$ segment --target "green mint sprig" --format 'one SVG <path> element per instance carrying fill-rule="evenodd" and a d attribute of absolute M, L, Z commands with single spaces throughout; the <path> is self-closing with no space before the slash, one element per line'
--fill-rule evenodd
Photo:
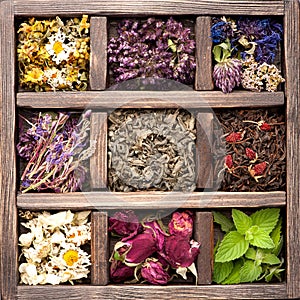
<path fill-rule="evenodd" d="M 281 282 L 281 272 L 285 270 L 282 267 L 284 261 L 283 258 L 279 258 L 283 243 L 282 230 L 282 220 L 280 217 L 280 209 L 276 208 L 260 209 L 249 216 L 240 210 L 232 209 L 232 220 L 221 213 L 216 211 L 214 213 L 214 222 L 221 226 L 221 230 L 225 232 L 224 238 L 215 247 L 213 281 L 219 284 L 234 284 L 264 280 L 269 283 L 275 277 Z"/>

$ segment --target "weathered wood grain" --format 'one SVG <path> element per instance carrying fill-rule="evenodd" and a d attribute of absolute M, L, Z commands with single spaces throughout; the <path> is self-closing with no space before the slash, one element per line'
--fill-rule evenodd
<path fill-rule="evenodd" d="M 129 91 L 74 92 L 38 93 L 17 93 L 17 105 L 21 107 L 42 109 L 40 108 L 57 108 L 66 109 L 71 108 L 75 109 L 97 108 L 95 109 L 124 108 L 172 108 L 176 107 L 189 108 L 222 108 L 245 107 L 268 107 L 284 105 L 284 92 L 276 92 L 272 93 L 268 92 L 256 92 L 238 91 L 228 94 L 224 94 L 220 91 L 186 91 L 150 92 L 139 91 L 135 92 Z"/>
<path fill-rule="evenodd" d="M 103 17 L 91 17 L 90 24 L 90 62 L 89 81 L 91 90 L 103 90 L 106 88 L 107 66 L 107 18 Z"/>
<path fill-rule="evenodd" d="M 126 193 L 118 192 L 90 192 L 86 193 L 77 193 L 55 194 L 45 193 L 41 194 L 33 193 L 19 194 L 17 197 L 17 207 L 24 209 L 32 209 L 36 210 L 45 209 L 55 209 L 53 210 L 70 209 L 76 210 L 85 209 L 138 209 L 183 208 L 213 208 L 236 207 L 269 207 L 282 206 L 286 205 L 285 192 L 206 192 L 183 193 L 177 192 L 130 192 Z"/>
<path fill-rule="evenodd" d="M 106 212 L 102 212 L 96 211 L 98 212 L 92 212 L 91 221 L 92 232 L 91 237 L 91 260 L 92 264 L 91 271 L 91 281 L 92 285 L 104 285 L 108 284 L 109 280 L 109 263 L 108 234 L 108 216 Z"/>
<path fill-rule="evenodd" d="M 196 129 L 197 133 L 196 146 L 196 159 L 197 173 L 196 184 L 197 188 L 213 188 L 213 160 L 211 148 L 212 146 L 212 139 L 213 131 L 212 127 L 213 113 L 203 112 L 198 112 L 196 119 Z"/>
<path fill-rule="evenodd" d="M 46 0 L 29 0 L 25 1 L 21 0 L 14 0 L 15 10 L 15 14 L 23 16 L 30 16 L 34 15 L 43 16 L 68 15 L 80 14 L 84 13 L 96 15 L 113 15 L 118 16 L 147 15 L 176 15 L 180 14 L 205 15 L 224 15 L 228 14 L 235 15 L 282 15 L 284 11 L 284 0 L 253 0 L 249 1 L 245 0 L 238 0 L 234 1 L 226 0 L 172 0 L 168 0 L 162 1 L 158 0 L 142 1 L 138 0 L 120 1 L 104 1 L 96 0 L 87 2 L 83 0 L 67 0 L 63 1 L 57 0 L 50 1 Z"/>
<path fill-rule="evenodd" d="M 196 39 L 196 71 L 195 86 L 195 90 L 213 90 L 214 86 L 212 76 L 212 49 L 211 28 L 211 17 L 203 16 L 197 18 L 196 21 L 195 35 Z"/>
<path fill-rule="evenodd" d="M 91 120 L 91 124 L 90 135 L 91 140 L 96 140 L 96 149 L 93 155 L 90 159 L 90 161 L 91 189 L 103 189 L 107 188 L 107 113 L 101 112 L 92 112 L 90 122 Z"/>
<path fill-rule="evenodd" d="M 46 300 L 61 299 L 59 300 L 82 299 L 115 299 L 130 300 L 137 299 L 141 300 L 146 299 L 163 299 L 167 300 L 184 299 L 266 299 L 286 299 L 286 284 L 243 284 L 239 285 L 226 285 L 222 286 L 214 285 L 201 286 L 173 285 L 167 286 L 135 285 L 119 285 L 97 286 L 51 286 L 51 293 L 48 286 L 38 286 L 34 287 L 26 286 L 19 286 L 17 299 L 24 300 L 41 299 Z"/>
<path fill-rule="evenodd" d="M 196 212 L 194 227 L 194 236 L 195 240 L 201 243 L 200 253 L 197 260 L 198 284 L 212 284 L 213 260 L 214 241 L 213 228 L 213 216 L 211 212 Z"/>
<path fill-rule="evenodd" d="M 1 233 L 0 248 L 0 271 L 1 295 L 4 300 L 14 299 L 18 280 L 17 265 L 18 258 L 17 247 L 17 225 L 16 190 L 15 186 L 16 180 L 15 139 L 14 140 L 15 128 L 15 110 L 14 79 L 15 51 L 15 40 L 13 6 L 11 1 L 5 1 L 0 3 L 0 70 L 2 73 L 0 84 L 0 118 L 1 122 L 0 126 L 1 130 L 0 134 L 1 138 L 0 150 L 1 156 L 0 183 L 0 229 Z"/>
<path fill-rule="evenodd" d="M 289 0 L 285 2 L 285 10 L 286 14 L 284 19 L 285 71 L 286 76 L 285 90 L 287 101 L 286 109 L 287 121 L 287 229 L 287 281 L 288 283 L 287 288 L 288 296 L 295 299 L 300 297 L 300 242 L 300 183 L 300 127 L 300 61 L 300 5 L 298 0 Z"/>

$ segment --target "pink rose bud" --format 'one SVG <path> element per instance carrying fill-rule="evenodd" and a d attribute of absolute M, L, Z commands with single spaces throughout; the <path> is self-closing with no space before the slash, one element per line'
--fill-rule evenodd
<path fill-rule="evenodd" d="M 136 235 L 130 239 L 126 239 L 126 241 L 124 244 L 128 247 L 129 251 L 126 253 L 125 258 L 125 263 L 129 263 L 138 264 L 142 262 L 147 258 L 157 251 L 157 242 L 152 229 L 148 228 L 144 231 L 144 232 L 137 235 Z"/>
<path fill-rule="evenodd" d="M 141 271 L 141 275 L 144 279 L 150 283 L 158 285 L 163 285 L 167 284 L 171 277 L 170 276 L 167 271 L 163 268 L 161 263 L 156 259 L 152 258 L 148 258 L 142 266 Z"/>
<path fill-rule="evenodd" d="M 187 210 L 183 212 L 174 212 L 168 226 L 169 228 L 169 233 L 173 235 L 179 234 L 189 238 L 192 236 L 193 230 L 193 213 Z"/>
<path fill-rule="evenodd" d="M 167 260 L 173 268 L 184 267 L 189 267 L 193 263 L 200 252 L 200 245 L 198 242 L 191 240 L 191 241 L 186 237 L 179 235 L 173 235 L 166 238 L 165 243 L 164 251 L 164 255 Z"/>
<path fill-rule="evenodd" d="M 110 269 L 110 277 L 112 281 L 118 283 L 118 282 L 122 282 L 134 276 L 134 268 L 132 267 L 130 267 L 117 260 L 113 260 Z"/>
<path fill-rule="evenodd" d="M 157 246 L 157 250 L 160 251 L 163 249 L 164 241 L 166 236 L 168 236 L 168 234 L 167 233 L 163 231 L 161 227 L 157 221 L 152 221 L 150 222 L 145 222 L 144 225 L 145 228 L 149 228 L 150 227 L 153 231 L 153 233 L 156 239 Z"/>
<path fill-rule="evenodd" d="M 131 210 L 127 210 L 119 212 L 118 212 L 113 215 L 113 216 L 109 218 L 109 231 L 114 233 L 123 237 L 136 235 L 139 230 L 141 226 L 137 217 L 133 211 Z"/>

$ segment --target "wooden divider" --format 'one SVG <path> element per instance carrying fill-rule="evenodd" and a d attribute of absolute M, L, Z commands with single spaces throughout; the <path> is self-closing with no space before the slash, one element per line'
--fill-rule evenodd
<path fill-rule="evenodd" d="M 92 112 L 90 121 L 91 123 L 90 136 L 91 140 L 96 140 L 96 149 L 93 155 L 90 160 L 91 189 L 105 189 L 107 186 L 107 133 L 108 135 L 107 128 L 107 113 L 101 112 Z"/>
<path fill-rule="evenodd" d="M 107 66 L 107 17 L 91 17 L 90 22 L 90 60 L 89 81 L 91 90 L 103 90 L 106 88 Z"/>
<path fill-rule="evenodd" d="M 108 231 L 108 215 L 106 212 L 94 211 L 91 217 L 91 261 L 92 265 L 91 270 L 91 281 L 92 285 L 104 285 L 108 284 L 109 280 L 109 254 Z"/>

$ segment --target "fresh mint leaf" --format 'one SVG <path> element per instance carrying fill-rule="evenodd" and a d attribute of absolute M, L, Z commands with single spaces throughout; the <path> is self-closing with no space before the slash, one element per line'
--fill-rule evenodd
<path fill-rule="evenodd" d="M 266 249 L 271 249 L 275 247 L 274 243 L 270 236 L 263 230 L 259 228 L 253 234 L 253 239 L 250 239 L 249 241 L 251 245 Z"/>
<path fill-rule="evenodd" d="M 265 255 L 263 259 L 262 262 L 263 263 L 271 265 L 276 265 L 281 263 L 280 259 L 275 255 L 270 253 L 268 253 L 266 254 Z"/>
<path fill-rule="evenodd" d="M 271 233 L 270 236 L 272 239 L 275 245 L 275 247 L 277 247 L 282 239 L 281 233 L 282 227 L 282 218 L 279 218 L 279 219 L 275 227 Z"/>
<path fill-rule="evenodd" d="M 227 233 L 228 232 L 234 228 L 234 225 L 232 221 L 223 214 L 219 212 L 215 211 L 213 211 L 214 222 L 220 225 L 222 231 Z"/>
<path fill-rule="evenodd" d="M 255 249 L 251 247 L 250 246 L 245 254 L 245 257 L 252 260 L 256 260 L 256 253 L 257 253 Z"/>
<path fill-rule="evenodd" d="M 246 231 L 251 227 L 252 223 L 252 219 L 247 215 L 241 211 L 236 209 L 232 209 L 232 216 L 235 226 L 237 230 L 240 234 L 245 234 Z"/>
<path fill-rule="evenodd" d="M 257 211 L 251 215 L 251 218 L 253 222 L 253 225 L 257 225 L 257 226 L 268 234 L 272 232 L 278 221 L 279 217 L 280 209 L 278 208 L 268 208 Z"/>
<path fill-rule="evenodd" d="M 258 279 L 260 275 L 262 272 L 262 268 L 260 265 L 256 265 L 254 261 L 250 260 L 245 260 L 244 265 L 241 267 L 240 272 L 240 278 L 241 282 L 252 282 Z"/>
<path fill-rule="evenodd" d="M 235 231 L 231 231 L 224 236 L 223 240 L 222 240 L 215 256 L 215 261 L 218 262 L 225 262 L 233 260 L 238 258 L 242 256 L 247 251 L 249 246 L 249 242 L 245 240 L 244 236 L 239 233 L 240 232 Z"/>
<path fill-rule="evenodd" d="M 273 250 L 272 248 L 272 253 L 277 256 L 279 255 L 282 249 L 283 245 L 283 238 L 281 235 L 281 238 L 278 244 L 276 245 L 275 246 Z"/>
<path fill-rule="evenodd" d="M 222 280 L 221 284 L 239 284 L 241 282 L 240 279 L 240 270 L 243 264 L 243 260 L 241 259 L 239 259 L 233 262 L 234 266 L 232 271 L 228 277 L 223 281 Z"/>
<path fill-rule="evenodd" d="M 215 282 L 219 284 L 220 283 L 226 279 L 232 271 L 234 266 L 232 261 L 231 261 L 223 263 L 217 262 L 214 263 L 213 280 Z"/>

